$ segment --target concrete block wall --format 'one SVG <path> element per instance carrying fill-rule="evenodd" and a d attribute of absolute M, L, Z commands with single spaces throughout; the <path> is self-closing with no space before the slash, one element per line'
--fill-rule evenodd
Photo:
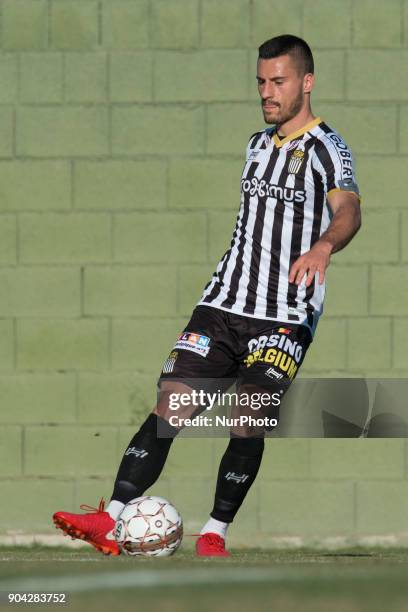
<path fill-rule="evenodd" d="M 408 4 L 405 0 L 128 0 L 0 0 L 0 478 L 1 482 L 0 533 L 18 529 L 28 532 L 50 532 L 50 514 L 58 508 L 73 509 L 80 503 L 96 503 L 101 493 L 109 497 L 112 479 L 124 447 L 155 401 L 155 381 L 177 335 L 182 328 L 221 254 L 229 244 L 239 201 L 239 179 L 248 135 L 263 126 L 255 82 L 257 47 L 268 37 L 288 32 L 303 36 L 315 51 L 317 84 L 313 97 L 314 111 L 339 130 L 354 151 L 363 199 L 364 228 L 350 247 L 334 256 L 329 275 L 326 311 L 303 369 L 305 376 L 407 376 L 408 303 L 405 297 L 408 274 L 408 218 L 405 183 L 408 148 Z M 274 440 L 269 443 L 260 475 L 232 531 L 247 544 L 251 537 L 357 535 L 402 533 L 407 527 L 407 449 L 405 440 Z M 189 527 L 197 528 L 210 509 L 217 467 L 225 440 L 181 440 L 174 445 L 162 479 L 153 492 L 170 497 L 181 510 Z"/>

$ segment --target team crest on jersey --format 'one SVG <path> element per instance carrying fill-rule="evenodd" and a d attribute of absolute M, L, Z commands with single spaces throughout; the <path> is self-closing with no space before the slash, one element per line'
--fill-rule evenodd
<path fill-rule="evenodd" d="M 304 151 L 300 149 L 296 149 L 292 155 L 289 162 L 288 169 L 288 173 L 292 174 L 296 174 L 299 170 L 303 162 L 305 153 L 304 152 Z"/>

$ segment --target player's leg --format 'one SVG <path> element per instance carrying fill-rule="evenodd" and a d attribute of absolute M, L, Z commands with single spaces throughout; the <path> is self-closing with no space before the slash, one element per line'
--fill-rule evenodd
<path fill-rule="evenodd" d="M 264 449 L 264 437 L 240 437 L 231 433 L 231 438 L 219 466 L 214 503 L 209 519 L 200 531 L 201 537 L 197 542 L 197 553 L 201 556 L 227 556 L 230 554 L 225 549 L 225 541 L 228 527 L 233 521 L 256 477 L 261 463 Z"/>
<path fill-rule="evenodd" d="M 117 475 L 111 500 L 105 511 L 104 502 L 100 502 L 98 509 L 82 507 L 92 511 L 86 514 L 81 514 L 62 512 L 55 513 L 53 519 L 56 526 L 72 537 L 86 540 L 103 553 L 116 555 L 120 552 L 113 533 L 116 521 L 127 502 L 137 497 L 142 496 L 146 489 L 153 485 L 160 475 L 165 463 L 171 444 L 180 430 L 172 426 L 160 414 L 167 414 L 166 399 L 171 392 L 176 393 L 192 391 L 189 387 L 180 383 L 167 383 L 166 392 L 161 395 L 155 409 L 146 419 L 138 431 L 133 437 L 124 453 Z M 190 416 L 186 407 L 186 416 Z M 195 408 L 190 408 L 191 414 Z"/>
<path fill-rule="evenodd" d="M 160 380 L 160 392 L 157 405 L 130 442 L 124 453 L 117 475 L 111 500 L 106 512 L 102 504 L 92 512 L 84 515 L 62 512 L 55 513 L 53 518 L 55 525 L 73 537 L 84 539 L 106 554 L 118 554 L 118 548 L 114 539 L 113 530 L 117 518 L 125 504 L 133 498 L 140 496 L 157 480 L 164 466 L 171 444 L 180 429 L 169 424 L 169 397 L 171 393 L 183 393 L 191 391 L 191 386 L 182 381 L 228 375 L 236 365 L 225 353 L 225 338 L 228 331 L 222 313 L 209 307 L 197 307 L 188 325 L 181 336 L 188 334 L 182 341 L 178 341 L 164 367 Z M 188 417 L 198 410 L 196 406 L 184 406 L 182 418 Z M 221 334 L 223 341 L 223 350 L 218 349 L 216 337 Z M 177 348 L 177 359 L 173 357 Z M 169 360 L 173 362 L 170 368 Z"/>
<path fill-rule="evenodd" d="M 171 425 L 171 417 L 177 416 L 177 423 L 205 409 L 205 404 L 198 408 L 194 404 L 178 406 L 177 414 L 171 409 L 170 398 L 175 396 L 188 395 L 206 380 L 210 386 L 216 385 L 220 377 L 224 377 L 236 370 L 236 365 L 226 351 L 228 330 L 225 313 L 210 307 L 200 306 L 195 309 L 191 318 L 165 363 L 159 381 L 159 395 L 157 405 L 130 442 L 123 456 L 116 479 L 111 501 L 107 509 L 115 521 L 126 503 L 132 499 L 141 495 L 156 482 L 164 467 L 172 442 L 182 427 Z M 223 343 L 222 351 L 219 346 L 220 339 Z"/>
<path fill-rule="evenodd" d="M 140 496 L 157 481 L 163 469 L 172 444 L 180 429 L 170 424 L 169 399 L 170 394 L 188 394 L 192 391 L 191 387 L 181 382 L 163 381 L 157 405 L 130 441 L 124 453 L 118 470 L 110 503 L 107 508 L 107 512 L 116 520 L 124 507 L 130 500 Z M 183 418 L 190 418 L 195 410 L 195 406 L 183 406 Z"/>
<path fill-rule="evenodd" d="M 284 395 L 302 362 L 311 339 L 307 330 L 297 327 L 286 327 L 278 326 L 274 329 L 257 329 L 256 338 L 251 338 L 244 352 L 241 356 L 242 364 L 240 371 L 240 393 L 250 396 L 250 401 L 237 406 L 240 416 L 251 416 L 256 419 L 267 418 L 269 423 L 279 419 L 280 398 Z M 233 521 L 256 477 L 261 464 L 264 448 L 264 427 L 248 426 L 235 426 L 227 448 L 220 462 L 213 508 L 209 519 L 200 532 L 203 536 L 197 543 L 197 553 L 201 556 L 225 556 L 225 540 L 228 527 Z M 268 353 L 268 342 L 281 348 Z M 270 378 L 272 357 L 275 357 L 274 377 Z M 265 406 L 259 406 L 261 392 L 265 401 Z M 253 341 L 260 338 L 260 344 Z"/>

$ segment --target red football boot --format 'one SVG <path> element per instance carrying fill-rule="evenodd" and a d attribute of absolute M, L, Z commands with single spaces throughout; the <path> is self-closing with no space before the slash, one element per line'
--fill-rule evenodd
<path fill-rule="evenodd" d="M 102 498 L 97 509 L 86 505 L 79 506 L 83 510 L 90 510 L 85 514 L 76 514 L 65 512 L 56 512 L 53 516 L 54 524 L 74 539 L 78 538 L 84 540 L 92 545 L 99 551 L 106 555 L 119 555 L 120 551 L 114 536 L 115 521 L 108 513 L 104 511 L 105 503 Z"/>
<path fill-rule="evenodd" d="M 209 532 L 200 536 L 196 542 L 196 552 L 197 556 L 204 556 L 208 557 L 211 556 L 230 557 L 230 553 L 225 550 L 225 540 L 219 535 L 215 533 Z"/>

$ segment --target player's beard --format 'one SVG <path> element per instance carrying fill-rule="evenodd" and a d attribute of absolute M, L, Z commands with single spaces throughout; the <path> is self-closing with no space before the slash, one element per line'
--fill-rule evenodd
<path fill-rule="evenodd" d="M 304 95 L 302 90 L 300 90 L 297 96 L 292 100 L 287 109 L 282 110 L 281 106 L 278 107 L 276 112 L 271 116 L 269 116 L 263 111 L 265 123 L 270 124 L 275 124 L 279 126 L 289 121 L 295 117 L 300 111 L 304 103 Z"/>

